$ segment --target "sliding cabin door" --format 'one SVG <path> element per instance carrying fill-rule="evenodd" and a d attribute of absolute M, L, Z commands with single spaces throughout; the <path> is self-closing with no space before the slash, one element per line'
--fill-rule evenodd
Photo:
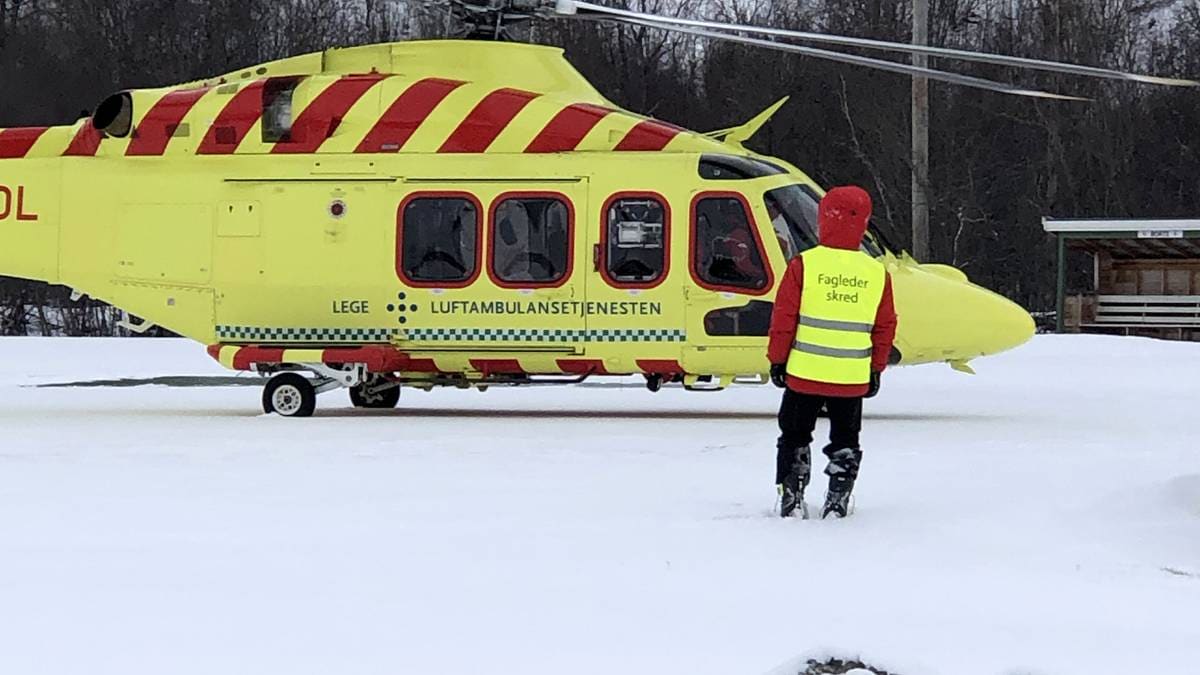
<path fill-rule="evenodd" d="M 581 217 L 589 207 L 586 180 L 563 181 L 463 181 L 407 185 L 397 207 L 396 244 L 396 274 L 401 286 L 396 301 L 407 311 L 403 317 L 401 343 L 409 350 L 471 353 L 471 369 L 488 374 L 559 372 L 557 361 L 582 356 L 586 349 L 586 273 L 590 262 Z"/>
<path fill-rule="evenodd" d="M 686 228 L 680 229 L 686 216 L 662 194 L 651 191 L 611 190 L 593 197 L 594 209 L 589 229 L 591 259 L 588 265 L 587 329 L 590 343 L 587 367 L 598 373 L 633 373 L 656 374 L 668 377 L 681 373 L 680 353 L 685 341 L 684 310 L 680 298 L 682 279 L 686 279 L 686 271 L 671 263 L 675 242 L 684 243 Z"/>

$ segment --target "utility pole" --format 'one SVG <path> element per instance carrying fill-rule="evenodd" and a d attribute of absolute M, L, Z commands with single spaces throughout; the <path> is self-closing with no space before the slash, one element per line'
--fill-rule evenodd
<path fill-rule="evenodd" d="M 911 175 L 912 217 L 912 254 L 919 262 L 930 262 L 929 203 L 928 199 L 929 177 L 929 129 L 930 125 L 929 82 L 927 78 L 914 76 L 912 80 L 912 168 Z M 928 46 L 929 18 L 929 0 L 913 0 L 913 24 L 912 31 L 913 45 Z M 928 67 L 928 56 L 913 54 L 913 65 L 919 67 Z"/>

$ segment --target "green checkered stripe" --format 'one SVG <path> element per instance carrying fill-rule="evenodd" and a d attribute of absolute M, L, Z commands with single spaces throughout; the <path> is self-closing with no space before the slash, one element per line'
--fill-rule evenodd
<path fill-rule="evenodd" d="M 414 328 L 403 331 L 409 341 L 426 342 L 520 342 L 543 343 L 606 342 L 683 342 L 686 338 L 686 332 L 681 330 L 631 329 L 574 330 L 554 329 L 530 329 L 436 328 L 426 329 Z"/>
<path fill-rule="evenodd" d="M 673 329 L 666 330 L 644 329 L 602 329 L 586 331 L 588 342 L 683 342 L 686 338 L 686 331 Z"/>
<path fill-rule="evenodd" d="M 218 325 L 216 329 L 218 339 L 224 341 L 274 342 L 319 342 L 323 343 L 340 342 L 362 343 L 367 342 L 389 342 L 396 333 L 394 329 L 330 328 L 271 328 L 263 327 Z"/>

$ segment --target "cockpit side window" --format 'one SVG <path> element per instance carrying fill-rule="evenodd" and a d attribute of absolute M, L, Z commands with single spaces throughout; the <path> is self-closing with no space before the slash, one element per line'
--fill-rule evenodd
<path fill-rule="evenodd" d="M 817 202 L 813 194 L 807 192 L 799 184 L 767 191 L 764 196 L 765 205 L 784 255 L 787 260 L 819 244 L 817 222 Z"/>
<path fill-rule="evenodd" d="M 493 207 L 490 228 L 491 266 L 490 271 L 494 282 L 501 286 L 512 288 L 555 287 L 565 283 L 571 272 L 571 244 L 573 225 L 573 212 L 565 198 L 554 194 L 530 193 L 503 195 Z"/>
<path fill-rule="evenodd" d="M 479 242 L 481 230 L 481 207 L 473 196 L 463 193 L 426 193 L 412 196 L 403 203 L 400 209 L 400 224 L 397 242 L 397 272 L 402 281 L 415 287 L 461 287 L 469 284 L 477 277 L 479 268 Z"/>
<path fill-rule="evenodd" d="M 291 138 L 293 118 L 293 104 L 294 94 L 299 82 L 299 78 L 282 77 L 269 79 L 263 88 L 262 138 L 264 143 L 274 143 L 289 142 Z"/>
<path fill-rule="evenodd" d="M 764 196 L 765 205 L 770 216 L 785 257 L 789 259 L 819 244 L 818 206 L 821 199 L 809 185 L 796 184 L 768 191 Z M 871 231 L 864 238 L 861 250 L 874 257 L 879 257 L 884 253 Z"/>
<path fill-rule="evenodd" d="M 604 210 L 603 265 L 604 274 L 611 285 L 624 288 L 647 288 L 657 285 L 666 275 L 669 258 L 669 209 L 664 199 L 656 195 L 622 194 L 610 199 Z"/>
<path fill-rule="evenodd" d="M 872 225 L 864 237 L 862 246 L 862 250 L 873 257 L 879 257 L 883 256 L 884 250 L 878 239 L 874 226 Z"/>
<path fill-rule="evenodd" d="M 722 290 L 742 293 L 761 294 L 769 291 L 771 280 L 769 269 L 765 263 L 760 240 L 749 206 L 740 195 L 712 193 L 701 195 L 694 201 L 691 252 L 693 274 L 700 285 L 711 290 Z"/>

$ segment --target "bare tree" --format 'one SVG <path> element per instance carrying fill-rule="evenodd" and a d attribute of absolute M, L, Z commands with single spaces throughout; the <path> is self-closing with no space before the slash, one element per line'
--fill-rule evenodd
<path fill-rule="evenodd" d="M 1200 208 L 1200 106 L 1193 90 L 1166 90 L 934 59 L 934 64 L 972 74 L 1088 96 L 1092 103 L 1039 103 L 949 86 L 932 87 L 931 242 L 934 257 L 967 269 L 972 278 L 1037 310 L 1051 307 L 1053 247 L 1040 228 L 1041 216 L 1197 216 Z M 786 94 L 792 100 L 751 143 L 754 149 L 790 160 L 824 185 L 859 183 L 877 198 L 876 226 L 900 247 L 907 246 L 909 199 L 909 81 L 901 76 L 672 34 L 649 28 L 574 22 L 533 22 L 521 37 L 567 48 L 567 57 L 606 97 L 623 106 L 698 130 L 722 128 L 743 122 Z M 462 29 L 443 8 L 414 0 L 0 0 L 0 126 L 70 123 L 110 92 L 123 87 L 157 86 L 209 76 L 263 61 L 335 46 L 457 35 Z M 934 44 L 1194 77 L 1200 75 L 1200 0 L 932 0 L 930 33 Z M 609 0 L 609 4 L 648 11 L 905 41 L 911 28 L 909 0 Z M 112 334 L 120 314 L 91 301 L 71 302 L 64 289 L 0 279 L 0 334 Z"/>

